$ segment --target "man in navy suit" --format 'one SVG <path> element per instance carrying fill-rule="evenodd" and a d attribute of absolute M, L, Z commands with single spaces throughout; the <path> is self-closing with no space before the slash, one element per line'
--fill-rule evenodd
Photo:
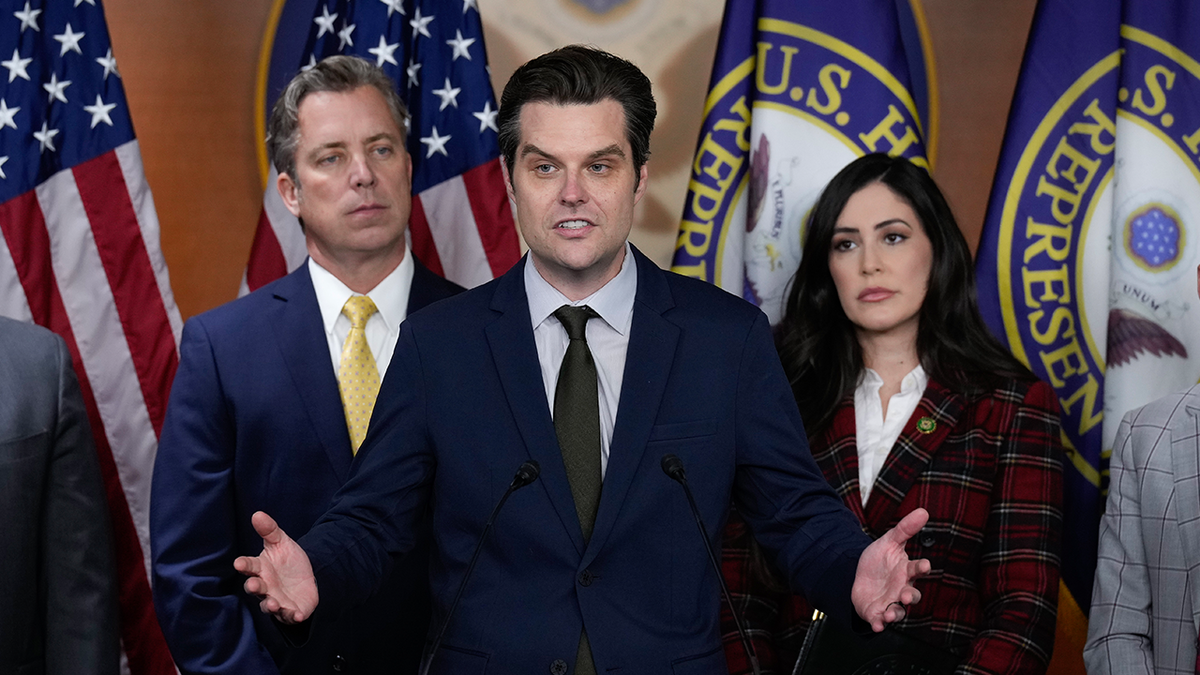
<path fill-rule="evenodd" d="M 489 513 L 523 461 L 537 460 L 541 477 L 511 496 L 488 539 L 431 667 L 437 673 L 721 673 L 727 673 L 719 628 L 718 580 L 707 559 L 683 491 L 659 467 L 667 453 L 681 458 L 709 535 L 719 535 L 731 501 L 736 500 L 759 539 L 797 588 L 832 615 L 848 621 L 855 611 L 879 631 L 919 597 L 910 580 L 928 569 L 927 561 L 908 561 L 903 542 L 924 524 L 920 509 L 872 545 L 826 483 L 807 450 L 801 421 L 771 341 L 766 317 L 756 308 L 711 285 L 662 271 L 627 243 L 635 205 L 646 191 L 648 143 L 656 112 L 649 81 L 633 64 L 600 50 L 572 45 L 542 56 L 519 68 L 505 88 L 498 120 L 507 184 L 530 255 L 505 276 L 436 306 L 407 322 L 366 441 L 373 453 L 340 492 L 331 511 L 297 544 L 267 514 L 254 514 L 253 523 L 266 542 L 262 556 L 235 561 L 264 610 L 285 622 L 303 621 L 357 600 L 373 589 L 389 556 L 411 547 L 418 515 L 431 507 L 434 537 L 431 578 L 437 624 L 447 613 Z M 593 451 L 578 452 L 585 435 Z"/>
<path fill-rule="evenodd" d="M 151 529 L 155 607 L 172 653 L 183 673 L 282 673 L 415 672 L 428 620 L 427 542 L 399 561 L 379 592 L 360 606 L 317 622 L 303 647 L 289 648 L 277 627 L 257 609 L 230 565 L 236 556 L 257 553 L 263 544 L 249 525 L 250 513 L 267 509 L 292 531 L 307 532 L 369 448 L 356 452 L 366 425 L 344 409 L 341 370 L 353 345 L 365 345 L 376 384 L 387 370 L 405 315 L 461 290 L 421 266 L 407 249 L 405 233 L 410 211 L 410 158 L 405 149 L 405 109 L 384 71 L 361 59 L 333 57 L 298 75 L 282 94 L 270 117 L 269 150 L 279 175 L 278 188 L 286 206 L 301 221 L 310 258 L 293 273 L 243 298 L 189 320 L 183 332 L 181 357 L 164 424 L 152 484 Z M 342 308 L 368 297 L 375 310 L 358 329 Z"/>

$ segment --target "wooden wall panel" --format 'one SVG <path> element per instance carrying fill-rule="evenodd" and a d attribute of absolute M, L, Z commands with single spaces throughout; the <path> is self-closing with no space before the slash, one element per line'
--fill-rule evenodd
<path fill-rule="evenodd" d="M 185 318 L 235 298 L 261 204 L 261 183 L 254 154 L 253 97 L 259 45 L 271 3 L 265 0 L 106 0 L 105 7 L 115 56 L 122 77 L 161 226 L 162 245 L 179 308 Z"/>

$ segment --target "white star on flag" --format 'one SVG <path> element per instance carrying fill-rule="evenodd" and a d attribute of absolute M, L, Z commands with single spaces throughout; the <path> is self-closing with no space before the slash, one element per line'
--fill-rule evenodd
<path fill-rule="evenodd" d="M 300 70 L 303 72 L 308 71 L 315 67 L 317 62 L 315 56 L 316 55 L 310 55 L 309 61 L 306 65 L 302 66 Z"/>
<path fill-rule="evenodd" d="M 52 151 L 57 151 L 53 143 L 53 138 L 59 134 L 59 130 L 55 129 L 48 129 L 48 122 L 44 122 L 41 130 L 33 133 L 34 138 L 40 142 L 40 151 L 43 152 L 48 148 Z"/>
<path fill-rule="evenodd" d="M 485 105 L 483 111 L 471 114 L 480 121 L 480 127 L 479 132 L 482 133 L 489 128 L 498 132 L 498 129 L 495 122 L 498 112 L 490 109 L 490 101 L 485 101 Z"/>
<path fill-rule="evenodd" d="M 387 5 L 388 9 L 387 17 L 390 18 L 394 12 L 398 12 L 402 16 L 407 15 L 403 7 L 403 0 L 380 0 L 383 4 Z"/>
<path fill-rule="evenodd" d="M 445 148 L 446 142 L 451 139 L 451 135 L 441 136 L 438 135 L 437 127 L 433 126 L 432 131 L 432 135 L 428 137 L 421 137 L 420 142 L 428 146 L 426 159 L 430 158 L 435 152 L 439 152 L 448 158 L 448 154 Z"/>
<path fill-rule="evenodd" d="M 461 34 L 461 30 L 456 30 L 456 37 L 445 42 L 453 48 L 452 61 L 455 61 L 460 55 L 464 57 L 468 60 L 472 60 L 468 48 L 477 40 L 473 38 L 464 39 Z"/>
<path fill-rule="evenodd" d="M 406 69 L 406 73 L 408 78 L 408 87 L 414 87 L 419 86 L 418 74 L 422 64 L 411 61 L 410 62 Z"/>
<path fill-rule="evenodd" d="M 441 101 L 439 111 L 444 110 L 447 106 L 452 105 L 457 109 L 457 95 L 461 92 L 461 88 L 452 88 L 449 78 L 445 78 L 445 84 L 443 89 L 435 89 L 431 92 L 440 97 Z"/>
<path fill-rule="evenodd" d="M 110 73 L 116 75 L 119 79 L 120 75 L 117 69 L 116 61 L 113 57 L 111 48 L 108 48 L 106 56 L 97 58 L 94 60 L 104 68 L 102 79 L 106 79 Z"/>
<path fill-rule="evenodd" d="M 49 96 L 48 103 L 52 103 L 56 99 L 64 103 L 68 102 L 64 92 L 66 87 L 72 84 L 71 80 L 58 81 L 56 74 L 52 73 L 50 81 L 42 86 L 48 92 Z"/>
<path fill-rule="evenodd" d="M 338 13 L 330 14 L 327 7 L 323 8 L 323 16 L 319 17 L 314 17 L 314 21 L 320 29 L 317 36 L 318 39 L 326 33 L 335 33 L 335 29 L 334 22 L 338 15 Z"/>
<path fill-rule="evenodd" d="M 2 168 L 5 163 L 9 160 L 9 156 L 2 156 L 0 159 L 0 179 L 6 179 L 7 177 Z"/>
<path fill-rule="evenodd" d="M 339 48 L 340 50 L 344 50 L 347 45 L 353 46 L 353 41 L 351 35 L 357 26 L 347 22 L 337 34 L 340 43 Z"/>
<path fill-rule="evenodd" d="M 32 10 L 30 4 L 27 0 L 22 11 L 14 12 L 14 16 L 21 21 L 21 26 L 20 31 L 22 32 L 27 28 L 31 28 L 36 31 L 40 31 L 37 21 L 38 15 L 42 13 L 41 9 Z"/>
<path fill-rule="evenodd" d="M 432 36 L 428 29 L 428 25 L 434 20 L 435 16 L 423 17 L 422 18 L 419 6 L 415 11 L 414 18 L 409 22 L 414 31 L 426 37 L 432 37 Z"/>
<path fill-rule="evenodd" d="M 478 11 L 476 0 L 463 0 L 463 14 L 466 14 L 469 9 L 474 8 Z"/>
<path fill-rule="evenodd" d="M 9 83 L 13 82 L 16 77 L 21 77 L 24 79 L 31 80 L 27 73 L 26 68 L 33 58 L 20 59 L 18 49 L 14 49 L 13 56 L 11 60 L 4 61 L 0 62 L 1 65 L 9 70 Z"/>
<path fill-rule="evenodd" d="M 64 33 L 53 36 L 53 39 L 61 43 L 61 47 L 60 56 L 65 56 L 68 51 L 74 51 L 82 56 L 82 51 L 79 45 L 79 41 L 85 34 L 84 32 L 74 33 L 68 21 Z"/>
<path fill-rule="evenodd" d="M 91 6 L 95 6 L 95 0 L 75 0 L 74 7 L 78 7 L 85 2 Z"/>
<path fill-rule="evenodd" d="M 99 122 L 103 121 L 110 126 L 114 125 L 108 112 L 116 107 L 116 104 L 104 104 L 99 94 L 97 94 L 95 104 L 91 106 L 83 106 L 84 110 L 92 115 L 91 128 L 95 128 Z"/>
<path fill-rule="evenodd" d="M 388 45 L 384 35 L 380 35 L 378 47 L 368 49 L 368 52 L 376 56 L 377 60 L 377 66 L 382 67 L 385 62 L 398 66 L 398 62 L 394 59 L 394 53 L 401 43 Z"/>
<path fill-rule="evenodd" d="M 0 128 L 7 126 L 17 130 L 17 126 L 14 121 L 15 115 L 22 108 L 18 107 L 9 108 L 5 100 L 0 97 Z"/>

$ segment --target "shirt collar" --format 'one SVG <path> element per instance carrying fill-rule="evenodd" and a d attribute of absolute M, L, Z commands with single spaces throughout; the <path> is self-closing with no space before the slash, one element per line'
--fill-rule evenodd
<path fill-rule="evenodd" d="M 916 392 L 920 393 L 924 391 L 928 383 L 928 375 L 919 364 L 902 379 L 900 393 L 905 394 Z M 881 377 L 876 371 L 864 367 L 857 390 L 867 392 L 877 392 L 882 387 L 883 381 Z"/>
<path fill-rule="evenodd" d="M 398 266 L 366 294 L 375 303 L 380 317 L 389 331 L 395 330 L 406 317 L 408 301 L 415 267 L 410 250 L 406 246 L 405 255 Z M 331 333 L 345 303 L 355 293 L 340 280 L 310 257 L 307 262 L 323 323 L 326 333 Z"/>
<path fill-rule="evenodd" d="M 626 241 L 624 259 L 620 270 L 616 276 L 590 296 L 573 303 L 542 277 L 531 259 L 527 258 L 524 270 L 524 282 L 529 305 L 531 321 L 534 328 L 540 325 L 556 310 L 564 304 L 576 306 L 588 305 L 611 327 L 622 335 L 627 335 L 631 324 L 633 307 L 637 289 L 637 266 L 634 260 L 630 244 Z"/>

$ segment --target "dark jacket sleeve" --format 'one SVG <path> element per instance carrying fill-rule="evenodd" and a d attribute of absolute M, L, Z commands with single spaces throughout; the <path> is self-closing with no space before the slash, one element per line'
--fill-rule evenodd
<path fill-rule="evenodd" d="M 179 362 L 154 469 L 150 524 L 153 562 L 154 604 L 165 637 L 180 670 L 185 673 L 203 672 L 278 673 L 276 663 L 258 641 L 253 619 L 238 595 L 242 580 L 233 567 L 237 543 L 234 472 L 236 441 L 232 415 L 222 404 L 221 384 L 205 323 L 195 317 L 185 325 Z"/>

